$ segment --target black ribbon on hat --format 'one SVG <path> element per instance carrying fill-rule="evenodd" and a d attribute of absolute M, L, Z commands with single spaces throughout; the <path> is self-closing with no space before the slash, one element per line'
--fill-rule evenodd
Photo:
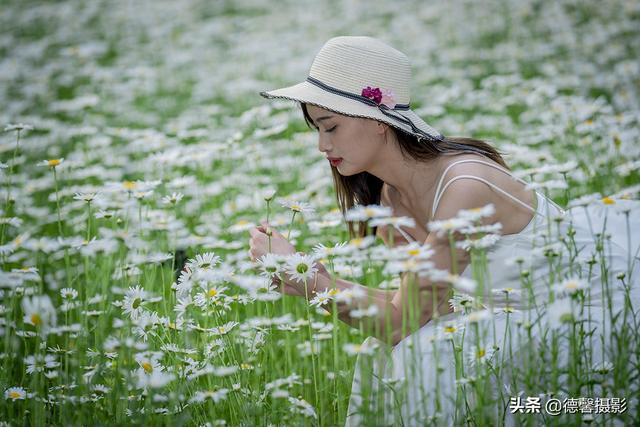
<path fill-rule="evenodd" d="M 444 135 L 440 134 L 434 136 L 419 128 L 408 118 L 401 114 L 399 111 L 406 111 L 410 109 L 410 104 L 396 104 L 393 108 L 381 103 L 376 103 L 373 99 L 360 95 L 344 91 L 341 90 L 328 85 L 310 76 L 306 80 L 310 83 L 322 89 L 334 94 L 358 101 L 377 108 L 385 115 L 407 125 L 411 128 L 413 133 L 432 141 L 444 141 Z"/>

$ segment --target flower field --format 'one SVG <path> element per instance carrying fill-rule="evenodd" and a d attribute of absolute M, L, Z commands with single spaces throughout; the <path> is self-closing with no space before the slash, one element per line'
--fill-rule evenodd
<path fill-rule="evenodd" d="M 604 279 L 603 296 L 614 286 L 627 296 L 638 254 L 629 253 L 627 270 L 607 264 L 607 230 L 599 230 L 599 253 L 581 254 L 557 221 L 541 232 L 541 245 L 533 249 L 553 260 L 570 258 L 569 267 L 544 278 L 550 294 L 539 296 L 549 306 L 551 347 L 530 345 L 527 360 L 514 367 L 513 383 L 489 397 L 484 389 L 505 361 L 504 349 L 479 342 L 468 348 L 463 333 L 490 323 L 496 314 L 477 305 L 481 289 L 507 300 L 506 319 L 519 310 L 508 306 L 510 295 L 526 292 L 536 274 L 523 258 L 508 260 L 522 278 L 522 289 L 509 289 L 479 275 L 469 278 L 432 271 L 428 260 L 432 252 L 418 242 L 390 249 L 374 236 L 351 239 L 347 232 L 347 220 L 370 220 L 370 226 L 411 223 L 379 207 L 355 208 L 344 218 L 337 206 L 330 167 L 318 149 L 317 135 L 305 125 L 300 108 L 286 101 L 266 101 L 257 93 L 304 80 L 314 56 L 325 41 L 336 35 L 372 35 L 400 49 L 413 61 L 412 109 L 443 134 L 479 138 L 497 146 L 514 173 L 564 208 L 609 207 L 619 224 L 630 224 L 627 200 L 640 198 L 640 5 L 639 1 L 416 1 L 172 1 L 69 0 L 50 2 L 8 0 L 0 9 L 0 156 L 0 367 L 0 425 L 137 425 L 324 426 L 345 425 L 355 371 L 384 349 L 383 344 L 369 338 L 376 306 L 363 304 L 350 312 L 356 328 L 339 321 L 336 306 L 358 298 L 357 293 L 329 291 L 302 298 L 282 294 L 270 276 L 287 272 L 306 284 L 318 260 L 336 277 L 371 287 L 394 289 L 405 274 L 427 274 L 452 284 L 451 306 L 464 315 L 459 323 L 445 323 L 429 341 L 443 343 L 457 354 L 458 417 L 454 421 L 436 411 L 425 418 L 434 425 L 504 425 L 512 398 L 625 398 L 616 413 L 515 414 L 517 425 L 634 425 L 640 397 L 640 338 L 632 298 L 614 301 L 625 307 L 602 336 L 589 334 L 585 309 L 593 277 L 577 271 L 597 271 Z M 301 254 L 251 261 L 248 232 L 264 220 L 291 240 Z M 463 241 L 477 269 L 499 239 L 496 228 L 481 238 Z M 474 226 L 489 211 L 462 212 L 458 222 L 430 224 L 439 233 Z M 388 425 L 385 415 L 364 405 L 355 408 L 362 425 Z M 596 364 L 589 355 L 591 338 L 607 344 Z M 522 320 L 516 328 L 524 334 L 538 327 Z M 419 425 L 393 419 L 392 425 Z M 629 240 L 639 232 L 628 227 Z"/>

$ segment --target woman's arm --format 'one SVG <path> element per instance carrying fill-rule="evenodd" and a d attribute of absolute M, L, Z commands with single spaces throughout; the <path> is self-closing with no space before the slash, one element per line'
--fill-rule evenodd
<path fill-rule="evenodd" d="M 361 328 L 366 332 L 393 346 L 428 322 L 436 315 L 442 315 L 450 312 L 448 301 L 451 296 L 451 284 L 444 282 L 435 282 L 426 277 L 420 277 L 414 273 L 403 273 L 399 290 L 384 290 L 365 286 L 361 284 L 333 277 L 324 266 L 318 263 L 320 268 L 315 286 L 316 293 L 335 288 L 339 290 L 363 295 L 363 298 L 354 298 L 349 302 L 339 302 L 336 306 L 339 319 L 356 328 Z M 471 209 L 486 205 L 490 197 L 490 189 L 484 184 L 470 180 L 458 180 L 450 185 L 443 197 L 433 220 L 442 220 L 454 217 L 460 209 Z M 450 238 L 445 235 L 439 236 L 435 233 L 430 233 L 424 243 L 435 251 L 430 260 L 436 269 L 459 274 L 465 269 L 469 262 L 469 253 L 456 247 L 452 251 Z M 355 318 L 349 314 L 355 309 L 368 309 L 372 305 L 376 307 L 377 314 L 371 317 Z M 333 311 L 333 305 L 330 303 L 322 307 L 329 311 Z M 453 244 L 463 238 L 459 235 L 453 235 Z M 304 296 L 303 286 L 285 278 L 288 283 L 301 287 Z M 309 285 L 309 289 L 313 289 L 313 279 Z"/>

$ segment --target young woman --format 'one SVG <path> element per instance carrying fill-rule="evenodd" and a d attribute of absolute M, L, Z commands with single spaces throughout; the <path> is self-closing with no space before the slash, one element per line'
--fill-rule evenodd
<path fill-rule="evenodd" d="M 432 338 L 443 332 L 442 325 L 460 329 L 461 311 L 453 312 L 450 301 L 452 286 L 472 278 L 486 282 L 482 291 L 482 308 L 465 317 L 466 340 L 480 360 L 490 353 L 508 352 L 508 359 L 517 364 L 525 346 L 546 338 L 546 329 L 554 313 L 547 309 L 553 298 L 533 308 L 527 293 L 547 296 L 551 281 L 560 283 L 568 277 L 550 278 L 550 271 L 572 270 L 579 288 L 585 281 L 590 287 L 591 321 L 605 332 L 610 313 L 604 313 L 603 276 L 608 274 L 608 284 L 617 282 L 611 275 L 625 271 L 627 287 L 615 286 L 609 293 L 613 315 L 629 301 L 640 301 L 638 262 L 628 253 L 637 254 L 639 235 L 626 236 L 627 219 L 638 225 L 639 203 L 621 200 L 615 207 L 628 215 L 608 213 L 608 205 L 567 212 L 511 174 L 500 154 L 488 144 L 474 139 L 444 137 L 410 110 L 410 65 L 406 55 L 370 37 L 337 37 L 328 41 L 316 56 L 306 82 L 261 94 L 266 97 L 291 99 L 301 103 L 306 122 L 319 131 L 318 147 L 331 166 L 339 204 L 343 212 L 357 205 L 383 205 L 391 208 L 395 217 L 413 217 L 416 226 L 376 227 L 375 232 L 389 247 L 418 242 L 428 256 L 432 270 L 451 274 L 404 274 L 398 290 L 376 289 L 333 277 L 320 262 L 308 297 L 332 288 L 365 296 L 338 304 L 340 320 L 359 328 L 363 320 L 350 317 L 351 310 L 375 307 L 368 323 L 372 335 L 363 346 L 393 348 L 388 358 L 382 351 L 379 358 L 358 359 L 354 378 L 347 425 L 372 424 L 363 414 L 379 412 L 375 423 L 401 422 L 405 425 L 422 425 L 434 419 L 449 425 L 468 403 L 458 392 L 462 373 L 456 370 L 456 355 L 449 341 Z M 607 229 L 614 237 L 606 243 L 610 271 L 599 274 L 583 262 L 584 277 L 574 269 L 575 258 L 559 256 L 550 261 L 549 250 L 534 250 L 540 230 L 568 231 L 582 258 L 596 255 L 598 246 L 592 231 L 599 232 L 608 215 Z M 456 230 L 454 219 L 461 211 L 474 216 L 484 225 L 501 224 L 499 240 L 488 250 L 484 271 L 472 268 L 470 252 L 456 244 L 466 238 L 461 232 L 435 232 L 436 228 Z M 256 261 L 267 253 L 269 232 L 271 252 L 287 256 L 297 251 L 281 234 L 264 224 L 251 231 L 250 256 Z M 527 344 L 504 338 L 517 335 L 516 326 L 535 322 L 543 326 L 529 329 Z M 283 292 L 305 297 L 304 284 L 283 276 Z M 593 340 L 593 363 L 606 361 L 600 340 Z M 364 236 L 368 229 L 364 223 L 348 224 L 351 236 Z M 495 405 L 495 418 L 504 419 L 504 405 Z M 507 375 L 498 389 L 510 383 Z M 523 269 L 530 271 L 523 282 Z M 522 283 L 530 283 L 526 293 Z M 519 390 L 510 390 L 513 397 Z"/>

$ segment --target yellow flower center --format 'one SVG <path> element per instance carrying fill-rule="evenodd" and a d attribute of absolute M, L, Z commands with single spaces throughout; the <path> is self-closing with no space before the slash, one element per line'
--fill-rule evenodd
<path fill-rule="evenodd" d="M 611 205 L 615 204 L 615 200 L 609 197 L 604 197 L 602 200 L 603 203 L 607 205 Z"/>
<path fill-rule="evenodd" d="M 211 297 L 215 297 L 218 293 L 219 292 L 215 289 L 213 288 L 208 291 L 208 296 Z"/>
<path fill-rule="evenodd" d="M 444 329 L 444 331 L 448 333 L 452 333 L 456 331 L 456 327 L 454 326 L 446 326 Z"/>
<path fill-rule="evenodd" d="M 59 159 L 52 159 L 47 161 L 48 165 L 48 166 L 53 167 L 58 166 L 61 162 L 61 160 Z"/>
<path fill-rule="evenodd" d="M 244 219 L 239 220 L 236 224 L 239 225 L 244 225 L 248 224 L 249 221 Z"/>
<path fill-rule="evenodd" d="M 146 361 L 141 364 L 141 365 L 144 371 L 148 374 L 152 373 L 153 372 L 153 368 L 152 364 Z"/>
<path fill-rule="evenodd" d="M 18 399 L 22 397 L 22 394 L 20 392 L 16 391 L 12 391 L 9 393 L 9 397 L 12 399 Z"/>
<path fill-rule="evenodd" d="M 333 296 L 338 294 L 339 292 L 340 291 L 336 288 L 329 290 L 329 295 Z"/>
<path fill-rule="evenodd" d="M 123 187 L 128 190 L 131 190 L 135 188 L 136 187 L 136 183 L 132 181 L 124 181 L 123 183 Z"/>
<path fill-rule="evenodd" d="M 576 289 L 578 286 L 577 282 L 573 281 L 565 283 L 565 287 L 568 289 Z"/>
<path fill-rule="evenodd" d="M 478 359 L 482 358 L 486 353 L 485 349 L 479 349 L 477 353 L 477 355 Z"/>
<path fill-rule="evenodd" d="M 585 122 L 585 124 L 591 125 L 592 123 L 593 125 L 593 120 L 591 119 L 587 119 Z"/>
<path fill-rule="evenodd" d="M 417 249 L 412 249 L 408 251 L 408 254 L 412 256 L 416 256 L 421 252 Z"/>
<path fill-rule="evenodd" d="M 30 318 L 33 325 L 34 324 L 36 326 L 40 325 L 42 322 L 42 320 L 39 314 L 35 313 L 33 314 L 32 314 Z"/>

